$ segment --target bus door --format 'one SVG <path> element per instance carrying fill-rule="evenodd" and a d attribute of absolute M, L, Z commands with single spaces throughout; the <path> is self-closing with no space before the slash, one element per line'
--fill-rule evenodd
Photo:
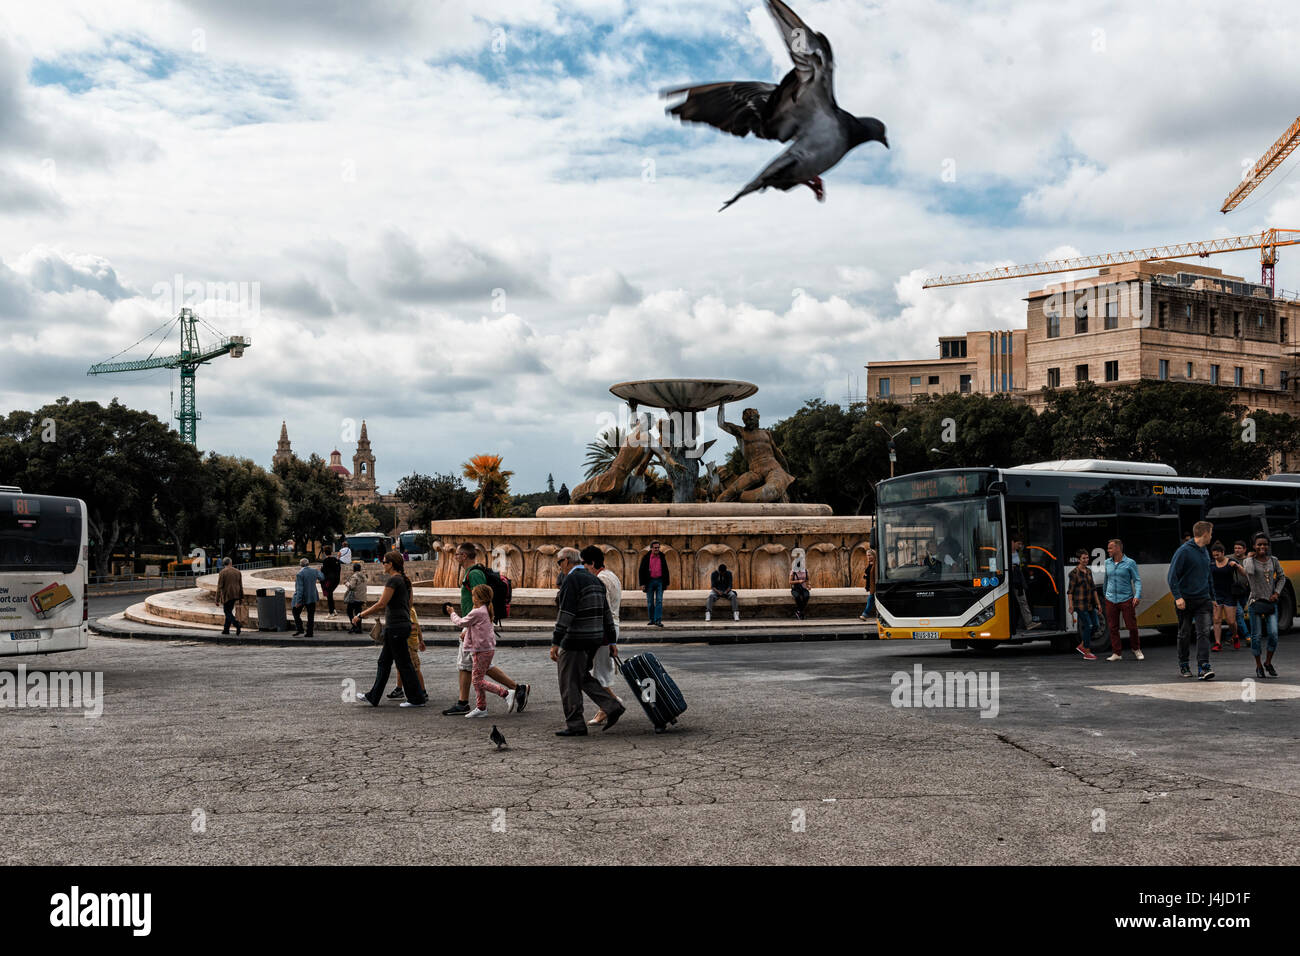
<path fill-rule="evenodd" d="M 1023 540 L 1021 559 L 1028 605 L 1044 631 L 1060 631 L 1066 629 L 1064 610 L 1065 567 L 1062 557 L 1059 505 L 1057 499 L 1031 500 L 1007 499 L 1006 506 L 1008 543 L 1013 534 L 1019 533 Z"/>

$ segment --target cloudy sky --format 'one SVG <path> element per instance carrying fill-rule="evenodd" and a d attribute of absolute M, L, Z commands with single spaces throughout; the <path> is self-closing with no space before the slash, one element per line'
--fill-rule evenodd
<path fill-rule="evenodd" d="M 868 361 L 937 355 L 937 335 L 1024 324 L 1023 295 L 1043 279 L 921 292 L 925 275 L 1300 225 L 1298 155 L 1228 217 L 1217 209 L 1248 164 L 1296 118 L 1298 8 L 1276 3 L 1037 3 L 799 0 L 794 9 L 834 43 L 840 104 L 886 122 L 891 149 L 868 143 L 827 175 L 824 206 L 807 190 L 751 195 L 721 215 L 716 210 L 780 148 L 670 121 L 656 91 L 692 81 L 779 78 L 790 66 L 772 21 L 753 0 L 238 0 L 43 2 L 0 8 L 0 413 L 68 397 L 123 402 L 169 418 L 180 391 L 173 371 L 86 377 L 93 362 L 178 351 L 179 342 L 146 338 L 201 289 L 199 313 L 217 331 L 252 336 L 253 348 L 198 372 L 199 447 L 269 462 L 283 418 L 300 454 L 340 447 L 348 461 L 356 423 L 367 418 L 384 490 L 409 471 L 449 471 L 475 452 L 502 453 L 520 492 L 578 479 L 583 446 L 618 410 L 607 386 L 628 379 L 691 376 L 746 379 L 761 386 L 754 402 L 771 422 L 813 397 L 841 401 Z M 1257 255 L 1243 252 L 1210 260 L 1228 272 L 1257 277 Z M 1283 251 L 1278 285 L 1300 288 L 1300 252 Z"/>

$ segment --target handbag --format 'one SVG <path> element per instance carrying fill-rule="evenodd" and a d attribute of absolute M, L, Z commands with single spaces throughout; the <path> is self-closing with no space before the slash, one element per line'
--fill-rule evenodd
<path fill-rule="evenodd" d="M 369 633 L 372 641 L 378 643 L 383 643 L 384 639 L 384 626 L 382 620 L 377 617 L 370 629 Z"/>
<path fill-rule="evenodd" d="M 1274 601 L 1265 599 L 1257 599 L 1249 605 L 1250 611 L 1264 617 L 1273 616 L 1276 612 L 1276 604 Z"/>
<path fill-rule="evenodd" d="M 235 619 L 241 627 L 249 624 L 249 607 L 241 602 L 236 604 L 233 610 Z"/>

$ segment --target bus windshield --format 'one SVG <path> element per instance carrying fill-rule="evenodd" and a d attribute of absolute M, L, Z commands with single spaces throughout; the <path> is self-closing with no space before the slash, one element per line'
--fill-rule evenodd
<path fill-rule="evenodd" d="M 880 506 L 878 513 L 881 563 L 879 574 L 882 581 L 950 582 L 971 584 L 974 579 L 1005 570 L 998 526 L 987 520 L 985 497 L 959 500 L 929 501 Z"/>
<path fill-rule="evenodd" d="M 77 570 L 82 543 L 82 518 L 80 505 L 76 500 L 15 496 L 0 497 L 0 572 L 18 572 L 39 571 L 70 574 Z"/>

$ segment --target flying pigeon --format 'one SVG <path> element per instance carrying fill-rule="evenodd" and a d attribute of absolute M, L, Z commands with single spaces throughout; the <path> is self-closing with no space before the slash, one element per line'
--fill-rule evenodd
<path fill-rule="evenodd" d="M 885 125 L 874 117 L 855 117 L 837 105 L 833 91 L 833 56 L 826 36 L 812 31 L 782 0 L 768 0 L 768 7 L 777 24 L 795 66 L 778 85 L 754 81 L 725 82 L 663 90 L 665 98 L 686 94 L 686 99 L 665 111 L 685 122 L 705 123 L 737 136 L 748 136 L 793 143 L 718 211 L 726 208 L 747 194 L 773 187 L 786 191 L 802 183 L 813 190 L 819 202 L 825 199 L 821 176 L 858 144 L 876 140 L 888 148 Z"/>
<path fill-rule="evenodd" d="M 493 724 L 490 736 L 490 741 L 496 745 L 498 751 L 502 750 L 506 745 L 506 740 L 504 736 L 499 730 L 497 726 Z"/>

